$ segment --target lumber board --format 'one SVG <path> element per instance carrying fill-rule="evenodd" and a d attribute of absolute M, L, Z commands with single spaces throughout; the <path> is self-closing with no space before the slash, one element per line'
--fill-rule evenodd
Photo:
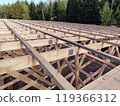
<path fill-rule="evenodd" d="M 0 72 L 0 74 L 8 73 L 9 72 L 19 70 L 23 68 L 31 67 L 39 64 L 38 63 L 34 58 L 31 57 L 33 56 L 28 55 L 27 56 L 15 57 L 17 58 L 2 60 L 0 62 L 0 70 L 3 70 L 1 71 Z M 78 50 L 78 48 L 76 47 L 72 47 L 64 49 L 58 50 L 60 49 L 56 50 L 42 53 L 40 53 L 48 62 L 53 61 L 60 59 L 66 58 L 67 57 L 74 56 Z M 103 43 L 99 43 L 95 44 L 86 45 L 87 47 L 91 47 L 95 49 L 100 49 L 102 45 L 102 48 L 103 47 L 107 47 L 111 45 L 107 44 L 103 45 L 101 44 Z M 81 49 L 80 48 L 79 54 L 88 52 L 87 50 Z M 71 53 L 72 51 L 72 55 Z"/>
<path fill-rule="evenodd" d="M 72 29 L 68 30 L 67 32 L 64 32 L 65 31 L 63 27 L 62 31 L 61 30 L 57 30 L 56 28 L 50 28 L 56 32 L 57 31 L 57 32 L 63 32 L 64 33 L 72 35 L 73 34 L 74 35 L 74 34 L 79 34 L 80 33 L 80 35 L 82 35 L 81 37 L 83 36 L 84 38 L 85 36 L 83 36 L 83 35 L 87 35 L 87 38 L 89 36 L 89 38 L 91 37 L 91 38 L 96 38 L 96 35 L 97 37 L 100 37 L 100 36 L 104 38 L 106 38 L 106 37 L 108 38 L 112 36 L 109 36 L 107 35 L 107 36 L 104 35 L 104 36 L 100 34 L 94 33 L 92 32 L 92 33 L 90 33 L 88 31 L 87 32 L 85 31 L 84 33 L 83 31 L 76 31 L 76 30 L 72 30 Z M 46 27 L 43 26 L 40 30 L 42 31 L 42 29 L 45 29 Z M 28 25 L 29 24 L 31 26 L 29 23 L 26 24 L 25 22 L 24 25 Z M 36 27 L 37 29 L 39 29 L 39 27 Z M 116 39 L 116 37 L 113 37 L 114 39 Z M 47 31 L 45 31 L 46 33 Z M 114 36 L 116 36 L 115 34 Z M 98 40 L 97 38 L 96 40 Z M 35 24 L 34 24 L 35 25 Z M 48 27 L 47 27 L 48 28 Z M 44 31 L 44 30 L 43 30 Z M 76 35 L 75 35 L 76 36 Z M 101 41 L 102 41 L 102 40 Z"/>
<path fill-rule="evenodd" d="M 48 88 L 47 88 L 42 85 L 41 85 L 35 81 L 34 81 L 27 77 L 17 72 L 12 72 L 8 74 L 10 75 L 28 84 L 29 85 L 36 87 L 38 89 L 44 90 L 48 90 Z"/>
<path fill-rule="evenodd" d="M 94 81 L 82 88 L 81 90 L 118 90 L 119 89 L 120 91 L 120 76 L 119 78 L 120 74 L 120 65 L 115 68 L 111 70 L 111 71 L 100 77 Z"/>
<path fill-rule="evenodd" d="M 33 56 L 28 55 L 27 56 L 15 57 L 17 58 L 2 60 L 0 62 L 0 70 L 3 70 L 1 71 L 0 72 L 0 74 L 5 74 L 3 73 L 10 72 L 16 70 L 20 70 L 21 68 L 25 68 L 33 66 L 38 65 L 38 62 L 33 58 L 31 57 Z M 48 62 L 53 61 L 60 59 L 61 59 L 71 56 L 75 55 L 78 50 L 78 48 L 76 47 L 70 47 L 72 48 L 68 48 L 59 50 L 60 49 L 56 50 L 43 53 L 40 53 Z M 102 43 L 97 43 L 99 44 L 94 44 L 86 45 L 87 47 L 91 47 L 95 49 L 100 49 L 102 45 Z M 88 52 L 87 50 L 81 49 L 79 52 L 79 54 Z M 106 44 L 102 47 L 107 47 L 111 45 L 108 44 Z M 72 54 L 70 54 L 70 51 L 72 51 Z"/>
<path fill-rule="evenodd" d="M 75 82 L 76 86 L 75 84 L 77 91 L 79 88 L 79 54 L 76 54 L 74 58 L 75 58 Z M 73 76 L 73 78 L 74 78 L 74 77 Z"/>
<path fill-rule="evenodd" d="M 5 24 L 14 34 L 20 41 L 23 45 L 24 44 L 25 47 L 31 52 L 32 56 L 33 57 L 37 60 L 40 65 L 47 73 L 47 75 L 51 77 L 55 83 L 60 89 L 69 90 L 75 90 L 75 88 L 71 85 L 70 84 L 61 74 L 57 72 L 53 66 L 51 66 L 51 64 L 42 56 L 34 49 L 33 50 L 32 46 L 28 45 L 30 44 L 28 43 L 16 33 L 13 29 L 9 27 L 9 25 L 4 22 L 6 21 L 3 21 Z M 17 77 L 21 76 L 22 77 L 21 75 L 16 75 L 19 74 L 15 72 L 16 73 L 14 76 Z M 11 72 L 13 75 L 14 72 Z M 25 79 L 26 81 L 29 79 Z M 31 83 L 33 83 L 33 81 L 31 81 Z M 30 82 L 30 81 L 29 81 L 26 83 Z M 34 86 L 36 87 L 38 86 L 35 86 L 36 84 Z"/>
<path fill-rule="evenodd" d="M 43 38 L 41 39 L 45 38 L 39 34 L 24 34 L 26 35 L 21 34 L 20 36 L 26 40 L 29 40 L 40 39 Z M 12 35 L 7 35 L 5 36 L 0 36 L 0 42 L 1 42 L 5 41 L 3 42 L 12 41 L 19 40 L 17 39 Z M 46 37 L 49 38 L 51 37 Z"/>
<path fill-rule="evenodd" d="M 52 82 L 51 84 L 50 82 L 46 80 L 42 77 L 33 71 L 29 69 L 26 69 L 24 70 L 37 78 L 41 81 L 49 85 L 50 86 L 52 86 Z"/>
<path fill-rule="evenodd" d="M 64 66 L 68 66 L 63 62 L 62 66 L 59 61 L 59 60 L 70 57 L 71 56 L 75 56 L 79 46 L 80 48 L 79 54 L 83 53 L 84 54 L 85 52 L 85 56 L 89 51 L 91 51 L 91 55 L 87 54 L 87 56 L 91 60 L 82 65 L 82 60 L 80 61 L 80 65 L 76 64 L 79 62 L 72 63 L 71 65 L 73 65 L 77 73 L 79 69 L 75 67 L 83 68 L 87 66 L 92 62 L 96 60 L 98 60 L 98 64 L 102 65 L 104 64 L 112 70 L 99 78 L 81 89 L 101 89 L 99 90 L 105 89 L 120 89 L 120 77 L 119 79 L 120 73 L 120 66 L 117 67 L 114 63 L 110 63 L 104 60 L 105 59 L 107 58 L 114 61 L 119 62 L 119 58 L 117 58 L 116 55 L 119 57 L 120 53 L 119 52 L 120 36 L 119 32 L 120 34 L 119 28 L 109 27 L 105 27 L 93 25 L 88 25 L 71 23 L 42 21 L 18 20 L 13 20 L 13 22 L 9 20 L 5 20 L 8 25 L 15 30 L 17 34 L 21 34 L 19 35 L 21 36 L 17 38 L 23 37 L 26 41 L 22 42 L 25 44 L 29 43 L 32 47 L 37 47 L 36 51 L 39 46 L 42 47 L 40 51 L 46 51 L 43 53 L 35 53 L 34 58 L 31 56 L 25 54 L 31 54 L 21 49 L 25 48 L 25 47 L 11 32 L 5 25 L 1 20 L 0 25 L 0 52 L 4 54 L 1 59 L 4 58 L 3 60 L 0 60 L 0 89 L 4 89 L 4 88 L 12 85 L 17 82 L 21 80 L 21 81 L 25 80 L 24 82 L 29 84 L 19 89 L 27 89 L 32 86 L 36 87 L 38 89 L 49 89 L 37 83 L 37 80 L 34 81 L 27 77 L 28 76 L 23 75 L 16 71 L 23 69 L 30 74 L 34 76 L 41 81 L 49 86 L 51 86 L 53 81 L 49 82 L 44 78 L 42 77 L 47 74 L 40 71 L 42 66 L 43 70 L 46 70 L 48 75 L 51 77 L 60 89 L 76 89 L 70 85 L 74 84 L 73 83 L 76 78 L 76 88 L 78 89 L 90 81 L 91 78 L 86 78 L 83 82 L 83 83 L 79 84 L 78 79 L 79 78 L 74 76 L 78 76 L 78 74 L 74 75 L 73 73 L 70 73 L 64 77 L 60 74 Z M 112 52 L 116 56 L 113 56 L 113 54 L 108 55 L 106 50 L 106 52 L 101 52 L 100 49 L 107 47 L 111 48 L 111 47 L 115 48 Z M 8 77 L 10 75 L 16 78 L 18 78 L 13 81 L 8 82 L 10 83 L 4 84 L 3 82 L 4 78 Z M 56 42 L 58 43 L 56 44 L 62 44 L 64 49 L 60 49 L 54 50 L 48 52 L 47 50 L 51 50 Z M 58 68 L 60 72 L 59 74 L 52 66 L 49 62 L 51 62 L 55 63 L 56 61 L 57 59 Z M 90 76 L 94 77 L 99 74 L 99 71 L 103 68 L 101 67 L 94 73 Z M 36 69 L 31 66 L 37 66 L 35 65 L 40 65 L 40 69 Z M 82 41 L 81 45 L 77 45 L 76 41 Z M 77 47 L 70 47 L 70 45 L 65 44 L 68 43 L 72 44 Z M 65 80 L 65 79 L 69 78 L 71 77 L 70 83 Z M 24 27 L 18 23 L 23 23 Z M 47 45 L 52 45 L 47 49 Z M 6 74 L 5 77 L 1 75 Z M 99 59 L 99 55 L 104 57 L 100 57 Z M 38 60 L 36 62 L 36 56 Z M 117 68 L 111 69 L 114 67 L 116 67 Z M 17 23 L 12 23 L 14 22 L 19 22 Z M 98 55 L 93 55 L 94 53 Z M 69 48 L 64 48 L 64 47 L 68 47 Z M 113 37 L 112 39 L 109 37 Z M 30 69 L 27 67 L 31 67 Z M 11 50 L 13 51 L 8 51 Z"/>
<path fill-rule="evenodd" d="M 4 80 L 2 79 L 2 75 L 0 75 L 0 86 L 4 85 Z"/>
<path fill-rule="evenodd" d="M 29 26 L 24 24 L 18 23 L 20 22 L 12 21 L 13 22 L 27 27 L 36 31 L 44 33 L 44 34 L 52 37 L 57 39 L 58 40 L 65 41 L 67 43 L 71 44 L 80 48 L 86 49 L 87 50 L 91 52 L 102 56 L 111 60 L 115 61 L 116 62 L 120 62 L 120 59 L 115 57 L 115 56 L 110 55 L 102 52 L 100 51 L 95 50 L 91 48 L 89 48 L 83 45 L 77 44 L 79 43 L 72 42 L 72 41 L 61 38 L 54 35 L 52 35 L 48 33 L 42 31 Z M 80 35 L 78 34 L 74 34 L 76 36 L 87 38 L 91 40 L 99 41 L 100 42 L 110 44 L 116 46 L 120 46 L 118 43 L 114 43 L 107 41 L 93 38 L 85 36 Z M 73 34 L 74 33 L 67 33 L 69 34 Z M 118 38 L 117 41 L 119 40 Z"/>
<path fill-rule="evenodd" d="M 0 43 L 0 51 L 14 50 L 19 49 L 25 48 L 23 44 L 20 43 L 20 41 L 17 41 L 13 42 L 4 42 Z M 56 40 L 55 38 L 51 39 L 43 39 L 35 40 L 27 41 L 27 43 L 28 43 L 33 47 L 35 47 L 42 46 L 55 44 Z M 77 37 L 71 37 L 69 38 L 65 38 L 68 40 L 75 41 L 79 41 L 79 38 Z M 58 44 L 61 43 L 66 43 L 64 41 L 60 41 L 59 39 Z"/>

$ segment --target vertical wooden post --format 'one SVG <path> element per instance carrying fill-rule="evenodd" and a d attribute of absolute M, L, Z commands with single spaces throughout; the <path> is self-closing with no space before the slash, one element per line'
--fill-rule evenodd
<path fill-rule="evenodd" d="M 1 87 L 4 83 L 4 81 L 1 77 L 1 74 L 0 77 L 0 85 Z"/>
<path fill-rule="evenodd" d="M 120 57 L 120 54 L 118 46 L 116 46 L 116 52 L 118 57 Z"/>
<path fill-rule="evenodd" d="M 77 51 L 77 54 L 75 56 L 75 84 L 77 91 L 79 88 L 79 53 Z"/>
<path fill-rule="evenodd" d="M 61 71 L 60 68 L 61 70 L 60 66 L 61 68 L 60 64 L 60 60 L 58 58 L 57 63 L 58 72 L 61 73 Z M 58 50 L 58 39 L 56 39 L 55 46 L 55 50 Z"/>

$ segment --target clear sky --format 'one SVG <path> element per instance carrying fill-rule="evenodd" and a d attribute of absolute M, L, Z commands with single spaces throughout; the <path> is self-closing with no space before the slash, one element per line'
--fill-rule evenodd
<path fill-rule="evenodd" d="M 16 0 L 0 0 L 0 5 L 11 3 L 9 4 L 14 3 L 18 0 Z M 41 1 L 45 2 L 49 2 L 49 0 L 26 0 L 30 3 L 32 1 L 36 2 L 34 3 L 37 4 Z M 20 1 L 26 1 L 24 0 L 19 0 Z"/>

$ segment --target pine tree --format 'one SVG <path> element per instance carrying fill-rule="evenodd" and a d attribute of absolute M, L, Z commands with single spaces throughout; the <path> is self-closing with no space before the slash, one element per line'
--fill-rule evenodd
<path fill-rule="evenodd" d="M 5 14 L 6 14 L 4 6 L 0 6 L 0 18 L 5 18 L 4 15 Z"/>
<path fill-rule="evenodd" d="M 82 23 L 91 24 L 100 24 L 100 17 L 99 19 L 100 15 L 99 13 L 100 7 L 99 0 L 69 0 L 67 6 L 66 14 L 67 21 L 74 22 Z"/>
<path fill-rule="evenodd" d="M 51 0 L 49 1 L 48 12 L 48 20 L 52 20 L 53 14 L 53 4 Z"/>
<path fill-rule="evenodd" d="M 33 3 L 35 2 L 31 2 L 29 6 L 29 14 L 32 20 L 36 20 L 37 18 L 37 9 L 35 4 Z"/>
<path fill-rule="evenodd" d="M 8 8 L 11 8 L 11 18 L 9 15 L 10 18 L 19 19 L 30 19 L 28 7 L 25 3 L 26 2 L 19 2 L 19 0 L 14 4 L 13 3 L 11 7 Z M 6 6 L 6 8 L 7 8 L 7 7 Z"/>
<path fill-rule="evenodd" d="M 8 3 L 7 5 L 3 5 L 3 8 L 4 12 L 3 10 L 4 15 L 4 19 L 6 15 L 6 18 L 11 18 L 11 5 Z"/>
<path fill-rule="evenodd" d="M 55 0 L 53 8 L 53 16 L 55 21 L 63 21 L 63 19 L 64 21 L 63 16 L 65 16 L 65 7 L 63 5 L 61 0 Z"/>
<path fill-rule="evenodd" d="M 112 11 L 113 9 L 112 18 L 111 22 L 112 20 L 112 24 L 118 24 L 119 23 L 118 19 L 119 21 L 120 13 L 120 1 L 118 0 L 114 0 L 113 5 Z"/>
<path fill-rule="evenodd" d="M 6 5 L 0 6 L 0 18 L 11 18 L 11 5 L 9 3 Z"/>
<path fill-rule="evenodd" d="M 45 20 L 44 7 L 45 9 L 44 5 L 45 4 L 41 1 L 37 7 L 37 19 L 40 20 Z"/>
<path fill-rule="evenodd" d="M 85 4 L 83 1 L 84 0 L 79 0 L 77 7 L 76 5 L 77 9 L 76 18 L 77 21 L 76 22 L 80 23 L 84 23 L 84 19 L 85 21 L 84 17 L 85 13 L 86 14 L 84 9 L 85 9 L 84 3 Z"/>
<path fill-rule="evenodd" d="M 99 19 L 100 15 L 100 12 L 99 14 L 100 7 L 99 0 L 88 0 L 84 1 L 84 2 L 82 10 L 83 8 L 83 23 L 88 24 L 100 24 L 100 17 Z"/>
<path fill-rule="evenodd" d="M 61 17 L 61 21 L 66 21 L 66 11 L 67 1 L 69 0 L 63 0 L 62 3 L 62 8 Z"/>
<path fill-rule="evenodd" d="M 115 13 L 116 17 L 114 18 L 116 18 L 116 22 L 117 26 L 119 26 L 120 28 L 120 6 L 118 6 L 116 10 L 116 15 Z"/>
<path fill-rule="evenodd" d="M 26 2 L 22 2 L 21 4 L 23 9 L 22 17 L 24 17 L 21 19 L 30 19 L 28 6 L 24 3 Z"/>
<path fill-rule="evenodd" d="M 23 9 L 21 3 L 20 4 L 19 0 L 14 4 L 12 4 L 11 12 L 12 18 L 18 19 L 22 19 L 23 18 L 22 13 L 23 15 Z"/>
<path fill-rule="evenodd" d="M 78 12 L 79 12 L 78 7 L 79 0 L 68 0 L 66 12 L 66 20 L 70 22 L 78 22 L 77 16 Z"/>
<path fill-rule="evenodd" d="M 49 21 L 49 10 L 48 12 L 49 8 L 49 4 L 45 2 L 44 4 L 44 8 L 43 13 L 45 14 L 43 14 L 45 18 L 45 20 Z"/>
<path fill-rule="evenodd" d="M 28 7 L 29 5 L 29 4 L 27 0 L 25 0 L 25 3 Z"/>
<path fill-rule="evenodd" d="M 101 17 L 101 21 L 102 25 L 108 25 L 109 20 L 110 22 L 110 17 L 112 13 L 112 11 L 111 11 L 109 6 L 109 2 L 108 1 L 106 2 L 105 3 L 102 10 L 100 12 Z"/>
<path fill-rule="evenodd" d="M 117 16 L 116 23 L 119 28 L 120 26 L 120 15 L 118 18 Z"/>

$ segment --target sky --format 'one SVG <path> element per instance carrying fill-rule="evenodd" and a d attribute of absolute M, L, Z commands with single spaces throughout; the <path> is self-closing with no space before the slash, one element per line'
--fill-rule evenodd
<path fill-rule="evenodd" d="M 0 0 L 0 5 L 11 3 L 9 4 L 14 3 L 18 0 L 16 0 Z M 32 1 L 34 1 L 35 4 L 38 4 L 41 0 L 26 0 L 30 3 Z M 49 2 L 49 0 L 42 0 L 44 2 Z M 24 0 L 19 0 L 20 1 L 26 1 Z"/>

